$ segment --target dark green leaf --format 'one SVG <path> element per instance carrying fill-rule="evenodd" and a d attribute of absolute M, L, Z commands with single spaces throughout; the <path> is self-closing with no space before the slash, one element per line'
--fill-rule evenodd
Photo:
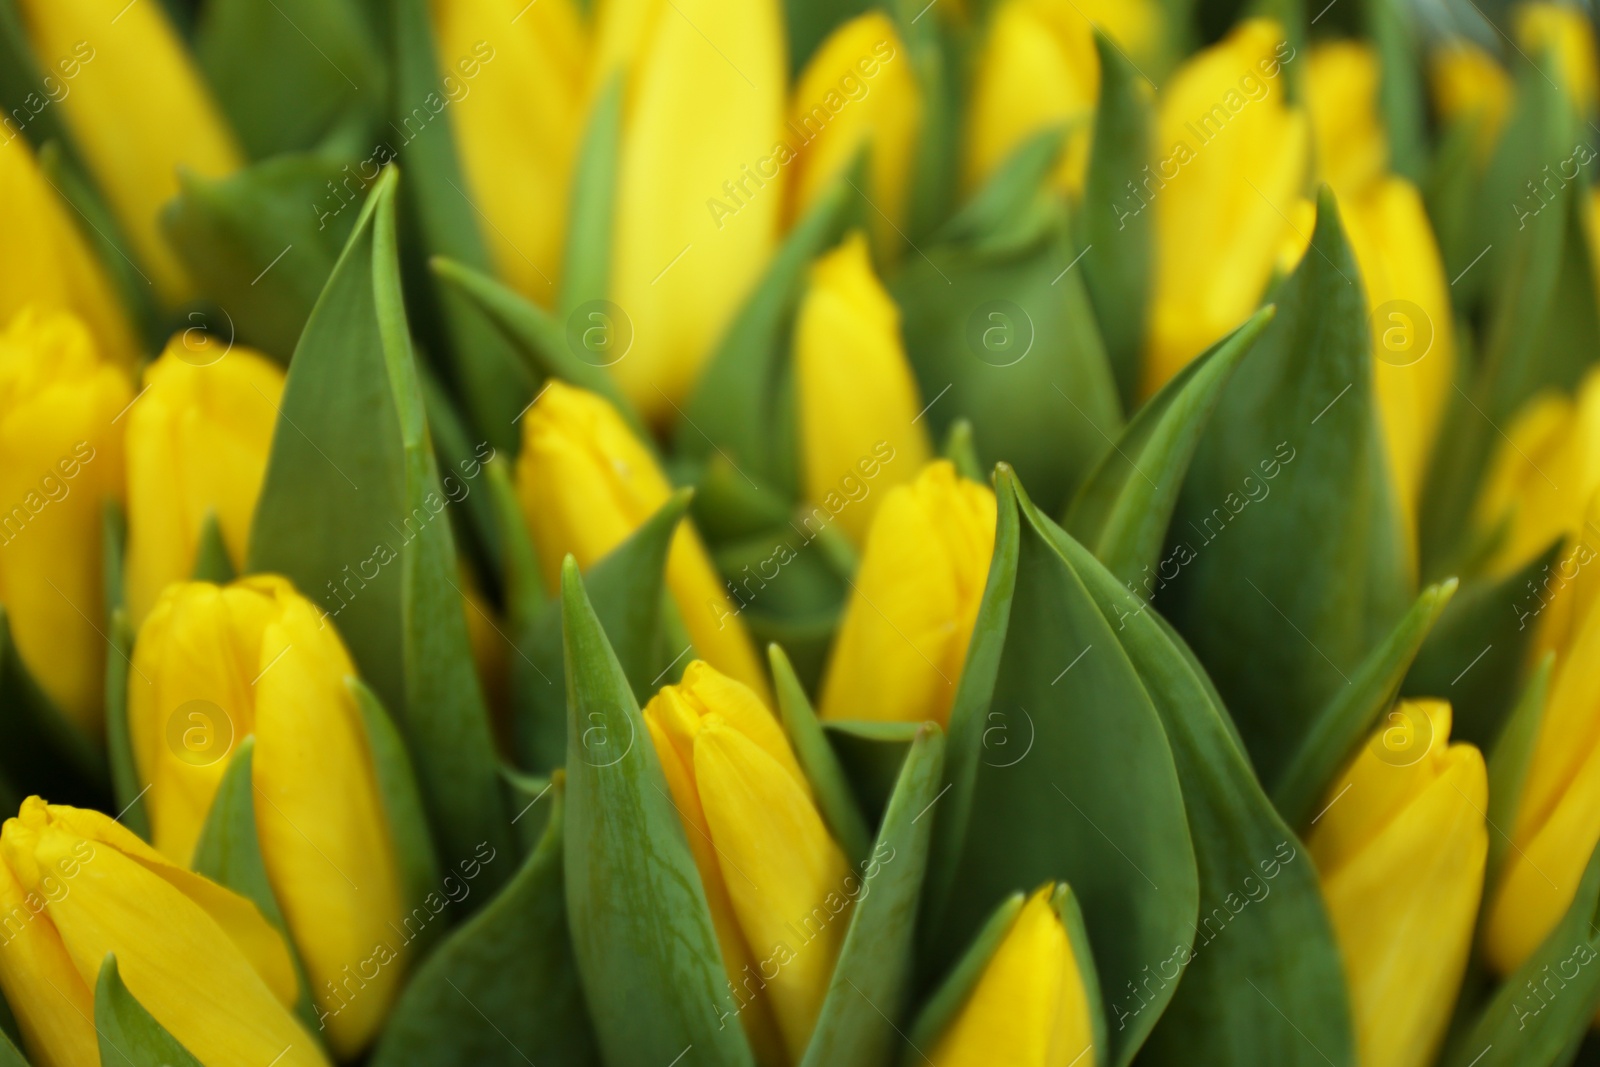
<path fill-rule="evenodd" d="M 203 519 L 191 580 L 224 585 L 233 581 L 237 575 L 225 544 L 215 511 L 208 508 Z"/>
<path fill-rule="evenodd" d="M 426 423 L 400 290 L 394 228 L 394 170 L 381 177 L 302 335 L 284 387 L 281 416 L 252 529 L 250 570 L 283 573 L 321 605 L 335 621 L 365 679 L 393 712 L 413 756 L 443 860 L 469 856 L 481 842 L 509 850 L 512 839 L 500 791 L 486 709 L 473 667 L 449 519 Z"/>
<path fill-rule="evenodd" d="M 157 1022 L 128 990 L 120 978 L 115 957 L 108 952 L 101 965 L 95 988 L 94 1025 L 99 1037 L 100 1062 L 107 1067 L 205 1067 Z"/>
<path fill-rule="evenodd" d="M 565 668 L 568 703 L 568 783 L 566 883 L 570 930 L 577 967 L 593 1016 L 606 1022 L 596 1035 L 605 1061 L 614 1067 L 650 1067 L 670 1063 L 692 1045 L 698 1063 L 752 1067 L 753 1059 L 740 1026 L 725 1026 L 726 1018 L 737 1018 L 738 1004 L 730 995 L 705 894 L 635 697 L 569 556 L 563 566 L 562 589 Z"/>
<path fill-rule="evenodd" d="M 858 864 L 865 860 L 871 843 L 869 832 L 842 768 L 786 655 L 779 645 L 771 644 L 768 651 L 779 713 L 786 734 L 807 780 L 811 783 L 819 809 L 831 833 L 851 862 Z"/>
<path fill-rule="evenodd" d="M 908 1039 L 913 1048 L 925 1049 L 933 1047 L 964 1005 L 993 955 L 1010 930 L 1026 901 L 1026 896 L 1019 890 L 1001 901 L 923 1006 L 910 1030 Z"/>
<path fill-rule="evenodd" d="M 1414 182 L 1422 179 L 1428 142 L 1425 134 L 1425 109 L 1420 62 L 1422 46 L 1413 23 L 1412 6 L 1402 0 L 1366 0 L 1363 13 L 1368 34 L 1376 47 L 1380 72 L 1378 103 L 1390 154 L 1389 170 Z"/>
<path fill-rule="evenodd" d="M 871 721 L 831 721 L 823 724 L 826 736 L 834 751 L 860 811 L 868 825 L 877 825 L 885 812 L 905 759 L 906 751 L 916 735 L 918 724 L 906 722 Z"/>
<path fill-rule="evenodd" d="M 134 635 L 125 610 L 117 609 L 111 616 L 108 634 L 112 652 L 107 661 L 106 694 L 107 724 L 107 749 L 113 797 L 120 815 L 119 822 L 148 841 L 150 831 L 147 813 L 143 801 L 144 787 L 139 784 L 137 769 L 133 758 L 127 717 L 128 691 Z"/>
<path fill-rule="evenodd" d="M 9 783 L 24 793 L 72 799 L 90 805 L 101 801 L 110 777 L 105 753 L 63 715 L 30 674 L 12 637 L 10 612 L 0 602 L 0 764 Z M 122 650 L 113 645 L 108 653 L 108 676 L 114 679 L 109 660 Z"/>
<path fill-rule="evenodd" d="M 562 322 L 568 321 L 585 303 L 602 299 L 609 290 L 612 216 L 620 143 L 623 80 L 620 75 L 615 75 L 593 102 L 574 172 L 560 304 Z"/>
<path fill-rule="evenodd" d="M 1489 779 L 1489 808 L 1487 822 L 1491 828 L 1485 872 L 1485 885 L 1499 885 L 1499 877 L 1510 840 L 1500 828 L 1514 828 L 1526 778 L 1542 723 L 1555 653 L 1547 652 L 1540 660 L 1489 753 L 1487 768 Z"/>
<path fill-rule="evenodd" d="M 977 455 L 972 424 L 968 419 L 961 418 L 953 422 L 946 434 L 944 445 L 941 451 L 942 456 L 952 462 L 961 477 L 982 484 L 986 479 Z"/>
<path fill-rule="evenodd" d="M 870 5 L 868 0 L 786 0 L 784 7 L 786 12 L 792 80 L 797 81 L 807 62 L 834 29 L 865 11 Z"/>
<path fill-rule="evenodd" d="M 13 1039 L 5 1033 L 0 1033 L 0 1067 L 29 1067 L 28 1061 L 13 1043 Z M 5 1009 L 7 1014 L 9 1015 L 9 1009 Z"/>

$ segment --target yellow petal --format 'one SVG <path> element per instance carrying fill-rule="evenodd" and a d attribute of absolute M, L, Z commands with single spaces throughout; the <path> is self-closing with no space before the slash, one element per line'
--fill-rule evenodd
<path fill-rule="evenodd" d="M 1155 212 L 1155 267 L 1142 391 L 1151 394 L 1204 348 L 1241 323 L 1258 305 L 1273 268 L 1306 174 L 1309 131 L 1304 113 L 1287 105 L 1284 65 L 1298 60 L 1279 26 L 1265 19 L 1242 22 L 1224 41 L 1193 56 L 1169 78 L 1159 101 L 1157 182 L 1148 204 Z"/>
<path fill-rule="evenodd" d="M 47 912 L 48 900 L 72 888 L 59 870 L 49 870 L 41 892 L 24 890 L 7 864 L 0 863 L 0 988 L 15 1017 L 30 1061 L 38 1067 L 70 1067 L 98 1063 L 98 1038 L 91 1021 L 94 1013 L 93 991 L 80 977 Z"/>
<path fill-rule="evenodd" d="M 1387 170 L 1388 144 L 1378 113 L 1379 64 L 1374 46 L 1344 39 L 1321 44 L 1312 50 L 1308 66 L 1307 89 L 1317 163 L 1325 179 L 1341 197 L 1363 191 Z"/>
<path fill-rule="evenodd" d="M 160 229 L 159 216 L 163 205 L 179 192 L 178 171 L 181 166 L 201 177 L 223 177 L 242 166 L 242 157 L 203 80 L 159 4 L 133 3 L 111 18 L 99 0 L 20 0 L 17 7 L 37 61 L 47 68 L 76 58 L 79 70 L 59 104 L 65 124 L 137 252 L 137 258 L 166 303 L 175 305 L 194 294 L 194 286 Z"/>
<path fill-rule="evenodd" d="M 873 10 L 834 29 L 809 60 L 793 94 L 786 136 L 801 141 L 792 190 L 791 220 L 799 219 L 830 185 L 839 180 L 864 144 L 870 145 L 871 201 L 882 214 L 874 213 L 873 226 L 881 248 L 899 247 L 898 229 L 905 225 L 913 158 L 923 115 L 923 102 L 907 51 L 888 16 Z"/>
<path fill-rule="evenodd" d="M 101 561 L 105 499 L 121 497 L 123 480 L 122 427 L 114 421 L 130 400 L 131 390 L 124 372 L 102 361 L 84 324 L 64 313 L 41 314 L 25 309 L 0 334 L 0 509 L 0 593 L 21 658 L 45 692 L 85 734 L 98 738 L 103 730 L 103 675 L 106 651 Z"/>
<path fill-rule="evenodd" d="M 1521 49 L 1541 63 L 1547 54 L 1554 58 L 1554 74 L 1580 118 L 1587 118 L 1595 110 L 1597 86 L 1600 82 L 1597 72 L 1596 44 L 1587 13 L 1566 3 L 1541 2 L 1520 4 L 1514 15 L 1516 33 Z"/>
<path fill-rule="evenodd" d="M 1067 933 L 1050 899 L 1056 887 L 1045 886 L 1030 897 L 987 963 L 968 998 L 935 1047 L 930 1060 L 938 1067 L 976 1067 L 1003 1063 L 1011 1067 L 1094 1067 L 1093 1028 L 1082 970 Z"/>
<path fill-rule="evenodd" d="M 271 446 L 285 376 L 277 364 L 248 349 L 236 346 L 215 363 L 197 357 L 178 335 L 145 373 L 146 389 L 127 414 L 128 500 L 128 555 L 126 579 L 130 616 L 136 625 L 144 619 L 163 588 L 192 574 L 202 526 L 207 512 L 214 512 L 231 561 L 241 569 L 246 558 L 247 538 Z"/>
<path fill-rule="evenodd" d="M 1476 45 L 1464 39 L 1454 39 L 1436 49 L 1429 62 L 1429 80 L 1434 103 L 1445 123 L 1451 124 L 1469 117 L 1476 123 L 1474 150 L 1480 165 L 1488 160 L 1509 115 L 1512 98 L 1512 88 L 1509 75 L 1493 57 Z"/>
<path fill-rule="evenodd" d="M 960 478 L 947 460 L 928 464 L 912 485 L 896 487 L 886 495 L 869 532 L 851 597 L 837 635 L 822 689 L 819 714 L 825 719 L 945 722 L 963 665 L 993 551 L 996 505 L 991 489 Z"/>
<path fill-rule="evenodd" d="M 728 321 L 760 274 L 775 245 L 784 200 L 782 171 L 771 161 L 783 120 L 786 73 L 782 14 L 777 0 L 656 0 L 628 76 L 613 235 L 612 298 L 632 320 L 633 349 L 611 368 L 632 402 L 654 422 L 671 420 Z M 770 178 L 756 174 L 765 160 Z"/>
<path fill-rule="evenodd" d="M 899 310 L 874 274 L 864 236 L 858 232 L 815 263 L 796 318 L 794 353 L 804 485 L 808 500 L 823 503 L 864 483 L 871 483 L 867 497 L 838 513 L 840 527 L 859 544 L 884 494 L 895 485 L 911 481 L 929 459 L 930 448 L 924 428 L 916 423 L 922 407 L 901 338 Z"/>
<path fill-rule="evenodd" d="M 452 128 L 471 198 L 497 273 L 519 292 L 549 307 L 554 301 L 563 249 L 572 166 L 583 121 L 584 68 L 587 48 L 584 28 L 570 0 L 542 0 L 534 5 L 511 0 L 431 0 L 436 52 L 444 73 L 443 92 L 449 100 Z"/>

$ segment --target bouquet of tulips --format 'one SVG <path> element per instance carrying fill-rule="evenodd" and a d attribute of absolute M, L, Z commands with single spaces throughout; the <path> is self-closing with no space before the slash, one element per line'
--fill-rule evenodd
<path fill-rule="evenodd" d="M 0 0 L 0 860 L 0 1067 L 1564 1067 L 1600 1053 L 1600 471 L 1600 76 L 1593 11 L 1578 0 L 380 0 Z"/>

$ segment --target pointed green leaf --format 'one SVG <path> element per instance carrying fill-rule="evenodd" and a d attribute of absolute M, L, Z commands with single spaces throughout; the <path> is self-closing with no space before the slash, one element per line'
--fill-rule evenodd
<path fill-rule="evenodd" d="M 569 944 L 564 889 L 563 834 L 560 787 L 551 792 L 552 815 L 542 839 L 504 889 L 438 946 L 409 981 L 369 1062 L 375 1067 L 525 1067 L 529 1063 L 581 1066 L 600 1063 Z"/>
<path fill-rule="evenodd" d="M 0 1032 L 0 1067 L 29 1067 L 28 1061 L 18 1049 L 12 1038 L 8 1033 Z M 5 1013 L 9 1016 L 9 1009 L 5 1009 Z M 14 1024 L 9 1029 L 15 1029 Z"/>
<path fill-rule="evenodd" d="M 869 5 L 867 0 L 786 0 L 784 7 L 787 17 L 787 35 L 790 46 L 790 70 L 793 80 L 798 80 L 808 61 L 835 28 L 864 12 Z"/>
<path fill-rule="evenodd" d="M 936 724 L 921 724 L 911 745 L 870 856 L 857 857 L 843 888 L 855 905 L 817 1022 L 800 1067 L 872 1067 L 892 1061 L 890 1053 L 902 1043 L 896 1021 L 903 1017 L 910 990 L 913 941 L 923 877 L 943 765 L 944 736 Z"/>
<path fill-rule="evenodd" d="M 250 570 L 281 572 L 328 611 L 367 681 L 393 712 L 413 756 L 442 860 L 468 856 L 483 841 L 500 850 L 512 847 L 484 702 L 472 664 L 449 519 L 424 412 L 400 289 L 394 225 L 395 171 L 381 177 L 302 336 L 284 386 L 280 420 L 252 528 Z"/>
<path fill-rule="evenodd" d="M 1271 304 L 1189 364 L 1139 410 L 1075 496 L 1066 516 L 1064 527 L 1124 583 L 1142 585 L 1144 599 L 1152 599 L 1165 562 L 1160 559 L 1168 527 L 1191 460 L 1227 382 L 1275 314 Z"/>
<path fill-rule="evenodd" d="M 1060 221 L 1062 207 L 1049 184 L 1070 131 L 1067 126 L 1055 125 L 1028 136 L 1009 154 L 938 234 L 942 242 L 961 246 L 977 254 L 1000 255 L 1019 252 L 1036 243 Z"/>
<path fill-rule="evenodd" d="M 977 455 L 972 423 L 964 417 L 953 422 L 946 434 L 944 446 L 941 450 L 942 456 L 952 462 L 961 477 L 982 484 L 986 479 Z"/>
<path fill-rule="evenodd" d="M 935 830 L 940 839 L 927 928 L 932 963 L 951 962 L 997 903 L 1019 887 L 1066 880 L 1081 900 L 1104 988 L 1114 991 L 1145 980 L 1144 969 L 1192 943 L 1199 890 L 1194 852 L 1174 760 L 1156 706 L 1080 574 L 1059 548 L 1065 535 L 1028 500 L 1010 469 L 1002 465 L 996 480 L 999 514 L 994 558 L 952 710 L 946 780 L 951 784 Z M 1125 1067 L 1143 1043 L 1175 988 L 1146 989 L 1151 999 L 1145 1010 L 1111 1029 L 1105 1063 Z"/>
<path fill-rule="evenodd" d="M 112 652 L 107 660 L 106 683 L 106 708 L 107 720 L 106 743 L 113 797 L 120 815 L 119 821 L 142 838 L 149 839 L 149 823 L 143 800 L 144 787 L 139 784 L 137 769 L 133 757 L 127 716 L 128 692 L 134 637 L 126 611 L 120 608 L 112 612 L 108 634 Z"/>
<path fill-rule="evenodd" d="M 94 1025 L 99 1037 L 100 1061 L 106 1067 L 205 1067 L 160 1025 L 128 990 L 121 980 L 114 955 L 108 953 L 101 965 L 95 987 Z"/>
<path fill-rule="evenodd" d="M 1491 886 L 1499 885 L 1499 876 L 1510 840 L 1499 828 L 1515 828 L 1526 778 L 1542 723 L 1555 655 L 1553 651 L 1544 653 L 1489 753 L 1487 769 L 1490 789 L 1487 823 L 1497 831 L 1490 834 L 1484 884 Z"/>
<path fill-rule="evenodd" d="M 1414 182 L 1420 180 L 1424 171 L 1427 144 L 1424 100 L 1420 62 L 1423 51 L 1414 23 L 1411 6 L 1394 0 L 1370 0 L 1362 6 L 1367 34 L 1376 46 L 1379 72 L 1378 103 L 1390 155 L 1389 170 Z"/>
<path fill-rule="evenodd" d="M 616 74 L 595 99 L 591 109 L 574 171 L 560 303 L 562 322 L 568 321 L 585 303 L 602 299 L 609 291 L 613 204 L 621 137 L 622 77 Z"/>
<path fill-rule="evenodd" d="M 508 766 L 502 766 L 501 771 L 509 799 L 508 807 L 516 813 L 512 819 L 524 856 L 536 850 L 548 827 L 551 804 L 540 804 L 552 791 L 554 778 L 525 774 Z"/>
<path fill-rule="evenodd" d="M 1158 584 L 1157 604 L 1191 646 L 1225 700 L 1263 780 L 1272 782 L 1312 729 L 1314 712 L 1350 683 L 1351 674 L 1403 615 L 1415 587 L 1378 421 L 1365 297 L 1331 192 L 1322 190 L 1312 244 L 1276 297 L 1277 313 L 1227 386 L 1188 471 L 1170 534 L 1179 574 Z"/>
<path fill-rule="evenodd" d="M 822 725 L 859 810 L 868 826 L 875 825 L 881 821 L 899 777 L 909 747 L 920 724 L 907 722 L 834 720 Z"/>
<path fill-rule="evenodd" d="M 831 833 L 852 863 L 859 863 L 866 858 L 871 842 L 868 829 L 839 762 L 787 656 L 778 644 L 768 646 L 768 657 L 774 681 L 779 715 L 788 738 L 807 780 L 811 783 L 820 812 Z"/>
<path fill-rule="evenodd" d="M 463 506 L 456 529 L 462 536 L 461 552 L 474 561 L 487 586 L 497 586 L 503 579 L 502 539 L 490 493 L 478 480 L 489 461 L 501 454 L 487 439 L 474 435 L 457 409 L 453 400 L 426 363 L 419 363 L 418 367 L 427 418 L 441 470 L 441 485 L 450 500 Z"/>
<path fill-rule="evenodd" d="M 191 580 L 224 585 L 233 581 L 237 576 L 222 535 L 215 511 L 208 508 L 203 518 Z"/>
<path fill-rule="evenodd" d="M 906 47 L 920 93 L 923 108 L 912 169 L 906 230 L 909 242 L 920 242 L 946 219 L 955 196 L 961 123 L 965 113 L 957 100 L 960 57 L 951 39 L 941 31 L 942 18 L 922 18 L 928 12 L 923 0 L 894 0 L 884 5 L 893 16 Z"/>
<path fill-rule="evenodd" d="M 1129 657 L 1160 714 L 1181 781 L 1201 888 L 1196 943 L 1154 960 L 1138 993 L 1110 986 L 1109 1013 L 1117 1030 L 1143 1014 L 1149 981 L 1162 986 L 1183 978 L 1140 1056 L 1140 1064 L 1227 1067 L 1240 1064 L 1354 1065 L 1354 1051 L 1341 959 L 1323 903 L 1318 876 L 1302 844 L 1268 798 L 1197 665 L 1180 651 L 1181 643 L 1137 595 L 1129 592 L 1078 543 L 1063 535 L 1052 539 L 1078 574 Z"/>
<path fill-rule="evenodd" d="M 1016 891 L 1001 901 L 923 1006 L 909 1032 L 908 1041 L 913 1048 L 931 1049 L 960 1012 L 989 962 L 1011 928 L 1026 902 L 1026 895 Z"/>
<path fill-rule="evenodd" d="M 564 652 L 568 710 L 566 894 L 574 958 L 593 1018 L 606 1021 L 596 1034 L 606 1064 L 645 1067 L 669 1063 L 693 1045 L 697 1062 L 724 1067 L 754 1067 L 741 1027 L 726 1023 L 737 1016 L 738 1004 L 730 994 L 704 890 L 633 692 L 569 555 L 562 569 Z"/>
<path fill-rule="evenodd" d="M 1457 580 L 1450 579 L 1439 585 L 1429 586 L 1391 632 L 1349 677 L 1348 684 L 1335 691 L 1327 703 L 1313 716 L 1301 742 L 1278 774 L 1264 775 L 1271 786 L 1274 802 L 1290 825 L 1300 826 L 1314 814 L 1313 808 L 1339 770 L 1368 737 L 1384 711 L 1392 705 L 1419 649 L 1455 592 Z"/>

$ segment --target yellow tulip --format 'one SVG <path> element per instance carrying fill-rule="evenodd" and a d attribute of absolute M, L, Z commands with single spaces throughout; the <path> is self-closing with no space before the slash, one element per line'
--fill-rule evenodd
<path fill-rule="evenodd" d="M 644 717 L 707 894 L 736 1011 L 765 1067 L 800 1061 L 819 1014 L 849 920 L 848 910 L 863 889 L 818 813 L 810 788 L 775 717 L 752 690 L 699 660 L 689 665 L 680 684 L 663 687 L 644 709 Z"/>
<path fill-rule="evenodd" d="M 845 172 L 864 143 L 870 145 L 872 224 L 883 248 L 898 247 L 898 231 L 905 223 L 915 151 L 923 117 L 923 102 L 909 54 L 889 17 L 875 10 L 847 22 L 831 33 L 810 59 L 793 93 L 787 135 L 799 143 L 790 217 L 798 219 Z"/>
<path fill-rule="evenodd" d="M 253 575 L 225 587 L 200 582 L 169 585 L 138 632 L 129 691 L 129 731 L 138 775 L 149 786 L 145 798 L 155 847 L 172 862 L 187 865 L 236 742 L 251 734 L 256 739 L 252 767 L 257 835 L 269 882 L 302 958 L 330 1045 L 342 1059 L 355 1055 L 372 1039 L 400 988 L 406 948 L 395 941 L 404 913 L 397 856 L 381 799 L 362 713 L 345 683 L 356 671 L 339 636 L 320 611 L 277 575 Z"/>
<path fill-rule="evenodd" d="M 623 542 L 668 500 L 672 489 L 655 460 L 606 399 L 553 380 L 524 417 L 522 449 L 517 464 L 517 490 L 548 589 L 558 588 L 560 563 L 569 552 L 585 570 Z M 765 677 L 753 644 L 696 531 L 686 518 L 676 531 L 667 562 L 666 583 L 677 604 L 695 652 L 721 670 L 765 694 Z"/>
<path fill-rule="evenodd" d="M 993 553 L 997 508 L 991 488 L 958 477 L 951 462 L 940 460 L 927 465 L 912 484 L 896 487 L 887 494 L 870 528 L 848 606 L 836 638 L 821 692 L 820 714 L 824 719 L 946 722 L 964 662 Z"/>
<path fill-rule="evenodd" d="M 1011 1067 L 1094 1067 L 1098 1060 L 1093 1047 L 1094 1030 L 1084 974 L 1086 961 L 1080 961 L 1053 898 L 1066 888 L 1047 884 L 1029 898 L 987 963 L 968 998 L 935 1046 L 930 1062 L 938 1067 L 980 1067 L 1000 1063 Z"/>
<path fill-rule="evenodd" d="M 1414 1067 L 1431 1062 L 1449 1020 L 1471 947 L 1487 856 L 1487 774 L 1481 753 L 1469 743 L 1450 744 L 1451 708 L 1445 701 L 1402 701 L 1330 789 L 1307 839 L 1343 958 L 1361 1067 Z"/>
<path fill-rule="evenodd" d="M 120 497 L 123 483 L 122 428 L 116 421 L 132 393 L 125 372 L 101 359 L 90 333 L 80 321 L 65 313 L 41 314 L 26 308 L 0 334 L 0 602 L 7 611 L 14 641 L 27 668 L 53 702 L 88 736 L 101 736 L 106 647 L 102 579 L 103 510 L 105 499 Z"/>
<path fill-rule="evenodd" d="M 796 319 L 794 353 L 804 487 L 808 500 L 823 501 L 846 479 L 862 480 L 870 469 L 876 473 L 868 497 L 838 514 L 839 525 L 859 543 L 885 491 L 895 485 L 913 480 L 931 454 L 924 428 L 918 423 L 920 400 L 901 337 L 899 310 L 874 274 L 865 238 L 858 232 L 815 262 Z"/>
<path fill-rule="evenodd" d="M 0 832 L 0 926 L 0 987 L 17 1019 L 31 1060 L 40 1067 L 83 1067 L 101 1062 L 94 1018 L 94 986 L 107 953 L 115 954 L 120 976 L 130 992 L 171 1035 L 208 1067 L 326 1067 L 328 1061 L 292 1014 L 298 983 L 284 942 L 249 900 L 175 865 L 105 814 L 28 798 Z"/>
<path fill-rule="evenodd" d="M 1380 74 L 1377 54 L 1372 45 L 1339 39 L 1313 48 L 1308 65 L 1307 91 L 1316 160 L 1322 176 L 1342 198 L 1363 190 L 1382 177 L 1387 168 L 1389 153 L 1387 138 L 1376 107 Z"/>
<path fill-rule="evenodd" d="M 1521 4 L 1514 14 L 1515 31 L 1521 49 L 1539 62 L 1548 54 L 1554 61 L 1554 74 L 1579 117 L 1586 119 L 1595 111 L 1598 84 L 1596 45 L 1588 14 L 1575 5 L 1551 2 Z"/>
<path fill-rule="evenodd" d="M 1454 123 L 1470 116 L 1476 124 L 1474 143 L 1475 154 L 1480 164 L 1488 160 L 1510 113 L 1512 94 L 1511 78 L 1495 58 L 1476 45 L 1463 39 L 1455 39 L 1437 48 L 1429 62 L 1429 80 L 1432 97 L 1442 119 L 1447 123 Z"/>
<path fill-rule="evenodd" d="M 17 135 L 0 145 L 0 232 L 7 236 L 0 244 L 0 323 L 10 322 L 23 307 L 31 305 L 45 311 L 68 311 L 82 319 L 91 331 L 101 351 L 114 362 L 131 368 L 140 349 L 116 292 L 79 227 L 78 220 L 40 168 L 26 139 Z"/>
<path fill-rule="evenodd" d="M 127 415 L 128 559 L 126 577 L 129 611 L 135 625 L 143 620 L 166 585 L 189 578 L 193 571 L 200 534 L 207 512 L 213 512 L 234 567 L 243 568 L 250 525 L 268 458 L 285 376 L 277 364 L 252 351 L 236 347 L 214 363 L 210 351 L 191 350 L 181 334 L 170 341 L 164 354 L 145 370 L 145 389 Z"/>
<path fill-rule="evenodd" d="M 1168 81 L 1158 104 L 1158 160 L 1143 192 L 1155 213 L 1155 270 L 1142 391 L 1152 394 L 1195 356 L 1247 318 L 1258 305 L 1285 237 L 1292 232 L 1288 221 L 1306 177 L 1310 131 L 1304 113 L 1288 105 L 1285 66 L 1297 57 L 1278 24 L 1257 18 L 1243 23 L 1221 42 L 1191 57 Z"/>
<path fill-rule="evenodd" d="M 611 368 L 631 402 L 653 422 L 668 421 L 775 248 L 784 201 L 782 168 L 793 159 L 794 148 L 779 142 L 784 117 L 787 74 L 782 10 L 778 0 L 608 0 L 599 10 L 597 47 L 601 77 L 620 62 L 627 72 L 611 263 L 611 297 L 632 322 L 632 350 Z"/>
<path fill-rule="evenodd" d="M 438 62 L 443 71 L 457 150 L 495 269 L 512 287 L 547 307 L 554 302 L 563 249 L 573 162 L 584 119 L 586 31 L 571 0 L 544 0 L 531 5 L 519 0 L 430 0 Z"/>
<path fill-rule="evenodd" d="M 242 166 L 242 156 L 202 77 L 158 4 L 134 3 L 113 14 L 98 0 L 18 0 L 17 8 L 36 57 L 45 67 L 78 53 L 86 41 L 92 51 L 59 104 L 66 125 L 162 300 L 173 305 L 194 295 L 194 285 L 160 229 L 159 217 L 164 204 L 179 193 L 178 171 L 181 166 L 201 177 L 221 178 Z"/>

